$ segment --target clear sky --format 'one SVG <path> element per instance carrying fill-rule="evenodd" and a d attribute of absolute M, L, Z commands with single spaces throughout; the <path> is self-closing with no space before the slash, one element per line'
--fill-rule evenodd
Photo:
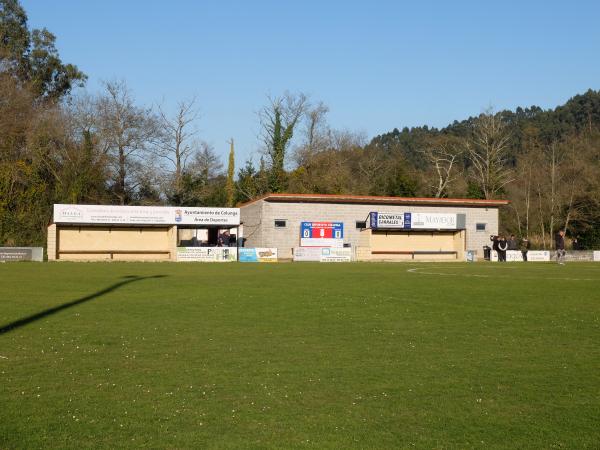
<path fill-rule="evenodd" d="M 236 139 L 237 165 L 259 150 L 257 111 L 265 104 L 267 94 L 277 95 L 286 90 L 308 93 L 314 100 L 323 100 L 330 108 L 329 120 L 332 127 L 364 132 L 369 138 L 397 127 L 427 125 L 439 127 L 480 112 L 491 104 L 497 109 L 536 105 L 549 109 L 590 88 L 600 89 L 600 1 L 391 1 L 315 1 L 231 0 L 227 1 L 163 0 L 21 0 L 33 27 L 46 27 L 55 34 L 63 61 L 76 64 L 89 76 L 88 91 L 97 91 L 100 79 L 126 79 L 138 102 L 150 105 L 163 102 L 169 110 L 181 99 L 196 95 L 202 115 L 198 123 L 202 138 L 213 145 L 225 163 L 229 137 Z"/>

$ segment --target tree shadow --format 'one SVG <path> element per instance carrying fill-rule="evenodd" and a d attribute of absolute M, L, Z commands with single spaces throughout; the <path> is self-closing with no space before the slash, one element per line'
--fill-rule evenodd
<path fill-rule="evenodd" d="M 89 301 L 107 294 L 120 288 L 128 284 L 146 279 L 162 278 L 167 276 L 165 275 L 157 275 L 141 277 L 139 276 L 128 275 L 121 277 L 125 279 L 104 289 L 89 295 L 55 307 L 47 309 L 38 313 L 29 316 L 9 323 L 0 327 L 0 335 L 4 334 L 61 311 Z"/>

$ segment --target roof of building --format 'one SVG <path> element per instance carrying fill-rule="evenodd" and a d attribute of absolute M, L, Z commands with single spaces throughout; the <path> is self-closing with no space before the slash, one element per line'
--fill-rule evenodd
<path fill-rule="evenodd" d="M 450 206 L 487 207 L 498 207 L 510 204 L 508 200 L 468 199 L 442 198 L 395 197 L 385 196 L 372 196 L 336 194 L 302 194 L 274 193 L 265 195 L 261 197 L 243 204 L 239 207 L 244 207 L 259 201 L 294 203 L 339 203 L 362 204 L 395 205 L 427 205 Z"/>

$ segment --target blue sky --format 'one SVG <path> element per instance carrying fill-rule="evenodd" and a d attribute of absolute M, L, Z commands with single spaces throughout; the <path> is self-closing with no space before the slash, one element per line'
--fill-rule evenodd
<path fill-rule="evenodd" d="M 170 110 L 181 99 L 197 96 L 201 114 L 197 125 L 203 139 L 212 144 L 225 162 L 229 137 L 236 139 L 237 166 L 260 149 L 257 111 L 266 103 L 266 95 L 279 95 L 285 90 L 308 93 L 313 100 L 322 100 L 330 107 L 329 122 L 333 127 L 366 133 L 369 138 L 397 127 L 427 125 L 439 127 L 480 112 L 491 104 L 497 109 L 534 105 L 549 108 L 565 102 L 569 98 L 590 88 L 600 89 L 600 2 L 586 1 L 382 1 L 275 1 L 111 0 L 93 1 L 71 0 L 21 0 L 33 28 L 45 26 L 58 37 L 57 45 L 64 61 L 76 64 L 89 76 L 88 91 L 97 91 L 101 79 L 125 79 L 140 104 L 163 104 Z"/>

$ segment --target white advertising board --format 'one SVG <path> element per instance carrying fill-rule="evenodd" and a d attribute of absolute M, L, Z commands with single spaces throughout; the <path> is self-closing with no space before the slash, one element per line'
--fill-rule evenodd
<path fill-rule="evenodd" d="M 235 226 L 240 224 L 240 209 L 238 208 L 175 207 L 131 206 L 92 205 L 76 205 L 54 204 L 54 222 L 69 224 L 110 224 L 133 225 L 224 225 Z"/>
<path fill-rule="evenodd" d="M 600 262 L 600 251 L 593 251 L 593 261 Z"/>
<path fill-rule="evenodd" d="M 550 261 L 550 251 L 543 251 L 529 250 L 527 256 L 528 262 L 539 262 Z M 508 250 L 506 253 L 506 262 L 522 262 L 523 260 L 521 251 L 515 250 Z M 498 261 L 498 255 L 496 251 L 491 252 L 492 261 Z"/>
<path fill-rule="evenodd" d="M 177 247 L 177 261 L 186 262 L 229 262 L 237 260 L 237 247 Z"/>
<path fill-rule="evenodd" d="M 352 262 L 352 248 L 346 247 L 299 247 L 294 248 L 293 261 L 296 262 Z"/>
<path fill-rule="evenodd" d="M 298 262 L 296 261 L 307 262 L 316 262 L 320 261 L 322 249 L 321 247 L 295 247 L 293 255 L 293 261 Z"/>
<path fill-rule="evenodd" d="M 411 213 L 411 220 L 410 229 L 444 229 L 453 230 L 457 229 L 457 214 L 432 213 Z"/>
<path fill-rule="evenodd" d="M 320 262 L 352 262 L 352 248 L 323 248 L 321 252 Z"/>

